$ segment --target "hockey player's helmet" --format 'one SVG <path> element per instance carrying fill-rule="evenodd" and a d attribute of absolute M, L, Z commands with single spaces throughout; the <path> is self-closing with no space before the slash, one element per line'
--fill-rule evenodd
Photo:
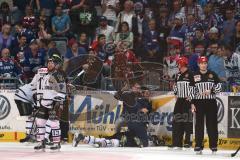
<path fill-rule="evenodd" d="M 202 63 L 206 62 L 207 64 L 208 60 L 206 56 L 200 56 L 198 59 L 198 63 Z"/>
<path fill-rule="evenodd" d="M 62 59 L 59 55 L 55 54 L 53 54 L 52 57 L 51 56 L 48 60 L 48 62 L 51 61 L 56 65 L 62 65 L 63 64 L 63 60 Z"/>

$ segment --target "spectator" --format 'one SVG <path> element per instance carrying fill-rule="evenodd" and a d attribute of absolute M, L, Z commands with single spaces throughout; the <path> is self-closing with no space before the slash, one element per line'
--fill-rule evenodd
<path fill-rule="evenodd" d="M 91 2 L 86 0 L 83 5 L 83 6 L 77 9 L 71 10 L 71 14 L 70 12 L 72 23 L 72 31 L 77 35 L 81 34 L 80 33 L 80 32 L 84 32 L 88 35 L 90 43 L 94 38 L 97 25 L 97 12 L 92 3 Z"/>
<path fill-rule="evenodd" d="M 174 26 L 174 20 L 176 15 L 180 12 L 181 6 L 181 2 L 178 0 L 174 0 L 172 6 L 171 11 L 169 17 L 168 25 L 172 27 Z"/>
<path fill-rule="evenodd" d="M 187 21 L 185 35 L 186 40 L 187 40 L 191 43 L 195 34 L 196 29 L 198 26 L 197 21 L 196 23 L 194 15 L 190 14 L 188 15 L 187 16 Z"/>
<path fill-rule="evenodd" d="M 32 10 L 31 6 L 26 6 L 25 11 L 25 16 L 24 16 L 22 21 L 23 27 L 30 30 L 34 32 L 36 32 L 37 22 L 37 20 L 33 13 L 33 8 Z"/>
<path fill-rule="evenodd" d="M 224 64 L 226 71 L 226 76 L 228 81 L 230 85 L 240 85 L 239 83 L 240 81 L 240 55 L 234 52 L 231 46 L 229 45 L 225 45 L 223 46 L 222 47 L 224 60 Z"/>
<path fill-rule="evenodd" d="M 71 7 L 72 5 L 71 10 L 77 9 L 81 9 L 79 8 L 83 7 L 85 1 L 88 1 L 86 0 L 72 0 L 71 3 Z"/>
<path fill-rule="evenodd" d="M 24 35 L 26 36 L 27 40 L 27 44 L 29 44 L 32 40 L 36 38 L 36 37 L 35 33 L 31 30 L 26 28 L 22 28 L 24 27 L 19 23 L 20 24 L 16 24 L 15 26 L 15 30 L 14 41 L 15 39 L 14 44 L 15 47 L 18 43 L 17 39 L 19 39 L 19 36 Z"/>
<path fill-rule="evenodd" d="M 67 0 L 57 0 L 57 6 L 61 6 L 64 14 L 68 14 L 70 9 L 70 6 L 69 5 L 71 4 L 67 3 Z"/>
<path fill-rule="evenodd" d="M 11 57 L 13 58 L 18 62 L 20 62 L 20 58 L 19 60 L 20 55 L 24 55 L 23 54 L 27 48 L 27 39 L 26 35 L 22 34 L 23 35 L 19 35 L 17 41 L 18 41 L 18 45 L 16 45 L 16 46 L 12 48 L 11 53 Z"/>
<path fill-rule="evenodd" d="M 119 0 L 101 0 L 102 9 L 103 15 L 104 16 L 106 17 L 108 21 L 108 25 L 115 27 L 113 26 L 115 26 L 117 17 L 116 16 L 120 9 L 119 2 Z"/>
<path fill-rule="evenodd" d="M 174 24 L 174 26 L 171 31 L 169 35 L 169 37 L 176 37 L 182 39 L 183 41 L 185 40 L 185 36 L 186 26 L 183 25 L 183 16 L 181 14 L 177 14 L 175 17 Z"/>
<path fill-rule="evenodd" d="M 134 8 L 135 16 L 133 16 L 132 21 L 133 24 L 132 29 L 134 39 L 133 44 L 134 50 L 137 54 L 137 56 L 140 56 L 144 54 L 143 51 L 144 53 L 143 39 L 143 35 L 146 30 L 148 30 L 148 19 L 145 13 L 145 9 L 142 3 L 138 1 L 138 2 L 135 3 Z"/>
<path fill-rule="evenodd" d="M 22 62 L 23 72 L 24 78 L 23 76 L 24 81 L 29 82 L 29 80 L 31 80 L 39 68 L 45 66 L 46 54 L 42 49 L 40 52 L 39 48 L 39 44 L 35 40 L 31 42 L 29 47 L 31 48 L 27 50 L 24 53 L 24 61 Z"/>
<path fill-rule="evenodd" d="M 144 33 L 143 40 L 145 52 L 143 56 L 142 54 L 143 61 L 144 60 L 152 62 L 160 62 L 163 60 L 159 57 L 163 58 L 162 55 L 159 55 L 159 49 L 160 51 L 159 44 L 159 32 L 157 30 L 156 25 L 156 21 L 154 20 L 150 20 L 148 24 L 148 28 L 150 28 Z"/>
<path fill-rule="evenodd" d="M 39 25 L 40 23 L 44 23 L 45 26 L 47 30 L 50 30 L 51 28 L 51 21 L 50 17 L 48 17 L 47 18 L 45 9 L 42 9 L 40 12 L 39 21 L 38 19 L 39 23 L 38 21 Z"/>
<path fill-rule="evenodd" d="M 43 10 L 44 8 L 45 12 L 45 13 L 47 17 L 51 17 L 53 14 L 54 10 L 56 6 L 56 1 L 54 0 L 35 0 L 36 2 L 37 7 L 38 11 Z"/>
<path fill-rule="evenodd" d="M 204 7 L 204 11 L 205 19 L 201 22 L 203 25 L 203 29 L 206 31 L 210 29 L 210 28 L 214 26 L 220 29 L 222 28 L 223 21 L 223 17 L 220 13 L 216 12 L 215 11 L 214 6 L 217 6 L 212 4 L 214 3 L 209 3 L 211 2 L 207 3 Z"/>
<path fill-rule="evenodd" d="M 96 55 L 96 56 L 100 58 L 101 61 L 105 62 L 107 60 L 108 56 L 104 49 L 104 45 L 106 44 L 106 36 L 102 34 L 99 34 L 97 40 L 93 42 L 90 48 L 91 49 L 90 54 Z"/>
<path fill-rule="evenodd" d="M 204 30 L 202 26 L 200 25 L 196 28 L 195 32 L 195 36 L 193 38 L 192 43 L 191 41 L 192 46 L 195 46 L 199 44 L 203 44 L 205 49 L 207 47 L 207 43 L 204 36 Z"/>
<path fill-rule="evenodd" d="M 52 19 L 52 28 L 53 34 L 54 36 L 67 37 L 69 36 L 70 23 L 71 23 L 70 19 L 68 15 L 62 13 L 62 8 L 59 6 L 57 6 L 55 10 L 55 14 L 56 14 Z"/>
<path fill-rule="evenodd" d="M 117 22 L 115 28 L 115 32 L 117 32 L 119 30 L 120 26 L 122 23 L 123 22 L 127 22 L 129 26 L 129 30 L 132 31 L 132 20 L 134 15 L 133 8 L 133 2 L 129 0 L 127 0 L 126 2 L 125 0 L 124 6 L 124 10 L 119 13 L 117 18 Z"/>
<path fill-rule="evenodd" d="M 195 18 L 200 21 L 201 19 L 202 21 L 205 17 L 203 13 L 202 7 L 201 6 L 197 4 L 196 0 L 185 0 L 185 4 L 184 5 L 181 9 L 180 12 L 184 17 L 184 22 L 187 22 L 187 15 L 191 14 L 194 15 Z"/>
<path fill-rule="evenodd" d="M 114 28 L 108 25 L 107 18 L 103 16 L 102 15 L 99 19 L 99 26 L 96 30 L 96 37 L 100 34 L 104 34 L 106 37 L 106 42 L 112 42 L 113 40 Z"/>
<path fill-rule="evenodd" d="M 208 69 L 216 73 L 220 79 L 220 80 L 225 81 L 226 79 L 226 73 L 224 65 L 224 60 L 221 54 L 221 51 L 217 49 L 219 48 L 214 48 L 211 55 L 210 55 L 208 59 L 209 59 L 208 62 Z M 217 44 L 212 44 L 211 47 L 212 48 L 217 46 Z"/>
<path fill-rule="evenodd" d="M 239 53 L 240 55 L 240 21 L 237 21 L 235 25 L 235 34 L 231 37 L 231 41 L 230 44 L 233 45 L 233 49 L 237 52 L 235 53 Z"/>
<path fill-rule="evenodd" d="M 11 34 L 11 26 L 9 24 L 5 24 L 4 26 L 3 24 L 2 31 L 0 34 L 0 50 L 1 50 L 5 48 L 10 48 L 13 43 L 14 39 L 14 38 Z"/>
<path fill-rule="evenodd" d="M 45 23 L 44 22 L 40 22 L 38 26 L 39 28 L 39 30 L 37 34 L 38 34 L 38 39 L 50 39 L 51 38 L 51 34 L 49 34 L 45 26 Z"/>
<path fill-rule="evenodd" d="M 210 11 L 210 16 L 209 16 L 206 18 L 205 19 L 204 23 L 205 25 L 208 24 L 208 28 L 205 28 L 205 30 L 209 30 L 210 28 L 215 26 L 217 28 L 221 31 L 223 27 L 223 23 L 224 19 L 223 13 L 219 5 L 215 3 L 212 8 L 210 8 L 208 9 L 212 11 Z"/>
<path fill-rule="evenodd" d="M 10 10 L 10 8 L 7 2 L 2 2 L 0 6 L 0 22 L 2 27 L 4 24 L 8 24 L 13 25 L 14 23 L 13 15 L 12 14 Z"/>
<path fill-rule="evenodd" d="M 85 49 L 81 47 L 80 48 L 77 42 L 75 42 L 70 46 L 72 47 L 68 49 L 66 54 L 65 55 L 65 61 L 66 61 L 74 57 L 79 57 L 77 56 L 83 55 L 87 53 Z"/>
<path fill-rule="evenodd" d="M 211 44 L 210 45 L 208 51 L 208 52 L 206 55 L 208 59 L 211 55 L 217 55 L 218 49 L 218 43 L 213 43 Z"/>
<path fill-rule="evenodd" d="M 87 52 L 89 50 L 89 46 L 88 39 L 86 33 L 82 32 L 79 37 L 79 47 L 81 47 L 85 49 Z"/>
<path fill-rule="evenodd" d="M 30 5 L 31 1 L 32 0 L 13 0 L 13 6 L 12 11 L 13 9 L 13 15 L 16 23 L 19 23 L 22 19 L 25 13 L 26 12 L 24 12 L 27 5 Z"/>
<path fill-rule="evenodd" d="M 219 38 L 220 38 L 219 34 L 219 30 L 215 27 L 214 27 L 210 28 L 210 30 L 208 31 L 207 44 L 208 46 L 213 43 L 219 43 L 220 42 Z"/>
<path fill-rule="evenodd" d="M 197 72 L 199 70 L 198 61 L 199 56 L 204 56 L 205 54 L 205 48 L 204 43 L 199 43 L 195 45 L 193 45 L 193 55 L 192 53 L 189 57 L 189 69 L 193 72 Z"/>
<path fill-rule="evenodd" d="M 158 21 L 159 21 L 158 26 L 159 28 L 168 28 L 168 10 L 167 6 L 162 6 L 159 8 L 159 12 Z M 160 30 L 162 29 L 158 29 Z"/>
<path fill-rule="evenodd" d="M 126 41 L 129 42 L 129 48 L 131 48 L 132 50 L 133 46 L 133 40 L 134 36 L 133 38 L 133 33 L 130 31 L 129 26 L 127 22 L 122 22 L 120 26 L 120 30 L 119 31 L 116 35 L 115 41 L 113 41 L 117 44 L 122 41 Z"/>
<path fill-rule="evenodd" d="M 222 38 L 221 38 L 225 44 L 230 44 L 231 37 L 234 35 L 234 32 L 236 20 L 234 18 L 234 10 L 230 8 L 227 8 L 225 14 L 226 12 L 226 19 L 223 23 L 223 27 Z"/>
<path fill-rule="evenodd" d="M 0 68 L 0 77 L 4 77 L 8 78 L 15 77 L 19 76 L 21 73 L 21 69 L 14 60 L 10 58 L 10 53 L 9 49 L 6 48 L 1 51 Z"/>
<path fill-rule="evenodd" d="M 48 44 L 47 56 L 50 57 L 51 57 L 55 54 L 59 55 L 61 58 L 62 56 L 60 52 L 57 48 L 57 45 L 55 41 L 51 40 Z"/>
<path fill-rule="evenodd" d="M 167 44 L 166 40 L 170 33 L 171 29 L 168 24 L 169 20 L 168 16 L 169 12 L 168 8 L 165 5 L 161 7 L 159 11 L 160 13 L 159 12 L 159 17 L 158 19 L 160 23 L 158 23 L 158 28 L 159 34 L 160 40 L 159 38 L 160 51 L 162 55 L 165 55 L 167 52 Z"/>

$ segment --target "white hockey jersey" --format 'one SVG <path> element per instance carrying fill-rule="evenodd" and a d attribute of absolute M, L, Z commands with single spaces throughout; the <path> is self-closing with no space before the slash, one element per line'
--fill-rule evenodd
<path fill-rule="evenodd" d="M 37 73 L 34 77 L 30 84 L 32 89 L 32 91 L 34 94 L 35 92 L 37 97 L 36 102 L 36 106 L 39 107 L 40 107 L 40 99 L 42 99 L 44 89 L 43 82 L 43 78 L 46 74 L 47 76 L 48 70 L 47 68 L 40 68 Z"/>
<path fill-rule="evenodd" d="M 240 79 L 240 55 L 236 53 L 233 53 L 231 57 L 229 58 L 225 58 L 224 63 L 224 65 L 226 69 L 226 76 L 229 78 L 235 78 Z"/>
<path fill-rule="evenodd" d="M 179 71 L 177 64 L 177 60 L 179 57 L 179 55 L 174 55 L 176 56 L 170 56 L 165 58 L 164 62 L 165 74 L 168 75 L 170 79 L 174 79 L 177 74 Z"/>
<path fill-rule="evenodd" d="M 42 97 L 40 101 L 40 104 L 43 106 L 47 108 L 52 108 L 53 106 L 53 102 L 56 101 L 60 101 L 58 102 L 64 101 L 66 96 L 64 92 L 62 92 L 61 85 L 63 84 L 58 83 L 54 76 L 51 74 L 46 74 L 42 79 Z"/>
<path fill-rule="evenodd" d="M 32 88 L 30 84 L 26 84 L 20 87 L 16 90 L 14 98 L 15 100 L 19 100 L 26 103 L 34 104 L 33 96 L 34 92 L 33 93 Z"/>

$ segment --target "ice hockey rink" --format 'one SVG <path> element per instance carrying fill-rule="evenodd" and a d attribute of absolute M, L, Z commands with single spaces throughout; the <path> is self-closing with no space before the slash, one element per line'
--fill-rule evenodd
<path fill-rule="evenodd" d="M 137 148 L 94 148 L 88 145 L 80 145 L 75 148 L 71 146 L 71 144 L 62 145 L 61 151 L 50 152 L 47 148 L 45 152 L 35 152 L 33 149 L 33 144 L 8 143 L 0 143 L 0 160 L 76 160 L 135 160 L 143 160 L 148 159 L 155 160 L 159 159 L 160 160 L 168 160 L 172 159 L 177 160 L 223 160 L 236 159 L 240 159 L 239 155 L 233 158 L 229 155 L 235 151 L 223 150 L 218 151 L 216 155 L 212 155 L 211 150 L 204 150 L 202 155 L 195 155 L 193 149 L 189 150 L 184 150 L 178 151 L 174 150 L 170 150 L 166 147 L 159 147 Z"/>

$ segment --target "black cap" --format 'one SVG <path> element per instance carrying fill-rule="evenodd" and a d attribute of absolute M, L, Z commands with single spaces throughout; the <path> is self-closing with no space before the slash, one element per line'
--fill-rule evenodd
<path fill-rule="evenodd" d="M 100 22 L 105 21 L 107 21 L 107 18 L 104 16 L 100 16 L 99 19 Z"/>

